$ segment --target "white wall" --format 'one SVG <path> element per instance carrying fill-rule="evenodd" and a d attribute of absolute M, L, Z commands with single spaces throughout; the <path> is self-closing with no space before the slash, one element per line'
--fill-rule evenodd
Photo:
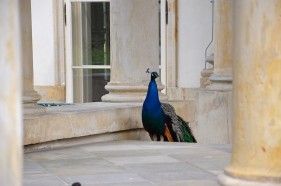
<path fill-rule="evenodd" d="M 190 88 L 195 88 L 200 86 L 200 73 L 203 68 L 204 70 L 205 62 L 205 49 L 211 40 L 211 33 L 212 11 L 212 5 L 209 0 L 179 0 L 178 3 L 178 67 L 178 83 L 179 87 Z"/>
<path fill-rule="evenodd" d="M 54 42 L 54 30 L 53 7 L 53 0 L 46 0 L 42 1 L 38 0 L 31 0 L 32 16 L 32 26 L 33 48 L 33 56 L 34 84 L 36 85 L 55 86 L 55 65 Z"/>

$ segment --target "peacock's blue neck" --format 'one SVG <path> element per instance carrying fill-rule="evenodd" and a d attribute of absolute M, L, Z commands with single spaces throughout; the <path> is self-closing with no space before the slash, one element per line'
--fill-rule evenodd
<path fill-rule="evenodd" d="M 146 102 L 150 104 L 151 105 L 160 105 L 159 97 L 158 94 L 158 90 L 157 85 L 155 81 L 156 80 L 151 80 L 148 87 L 147 95 L 145 101 Z"/>

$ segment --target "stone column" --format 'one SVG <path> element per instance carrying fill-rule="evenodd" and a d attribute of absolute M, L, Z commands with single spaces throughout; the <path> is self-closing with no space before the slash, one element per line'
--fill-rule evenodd
<path fill-rule="evenodd" d="M 234 130 L 234 136 L 232 158 L 230 165 L 226 167 L 224 174 L 219 177 L 220 184 L 228 186 L 281 186 L 281 91 L 281 33 L 281 0 L 262 1 L 248 0 L 236 0 L 234 4 L 235 8 L 234 13 L 235 17 L 234 56 L 234 110 L 233 114 Z"/>
<path fill-rule="evenodd" d="M 110 93 L 102 97 L 102 101 L 111 102 L 138 102 L 143 101 L 146 95 L 147 87 L 150 80 L 150 74 L 145 73 L 148 67 L 151 71 L 155 71 L 159 72 L 159 62 L 160 58 L 159 54 L 160 50 L 159 45 L 159 5 L 158 0 L 151 0 L 147 1 L 139 0 L 115 0 L 110 2 L 110 20 L 111 70 L 111 78 L 109 83 L 105 87 Z M 163 89 L 164 87 L 159 80 L 158 85 L 159 90 Z M 160 98 L 166 98 L 164 94 L 160 94 Z"/>
<path fill-rule="evenodd" d="M 32 36 L 31 15 L 31 0 L 21 0 L 20 2 L 19 0 L 20 12 L 21 29 L 22 47 L 22 58 L 23 66 L 22 64 L 23 73 L 22 77 L 23 85 L 23 97 L 24 115 L 34 115 L 45 112 L 45 108 L 37 105 L 37 101 L 39 101 L 41 97 L 34 89 L 33 78 L 33 63 L 32 42 Z"/>
<path fill-rule="evenodd" d="M 19 5 L 17 0 L 0 0 L 0 29 L 0 72 L 1 76 L 0 81 L 0 184 L 4 186 L 20 186 L 22 179 L 22 114 L 21 103 L 22 99 L 21 88 L 21 67 L 20 38 Z"/>
<path fill-rule="evenodd" d="M 214 72 L 209 79 L 211 80 L 211 84 L 206 88 L 213 90 L 232 90 L 232 51 L 233 23 L 232 18 L 233 20 L 233 0 L 215 0 L 214 3 Z"/>

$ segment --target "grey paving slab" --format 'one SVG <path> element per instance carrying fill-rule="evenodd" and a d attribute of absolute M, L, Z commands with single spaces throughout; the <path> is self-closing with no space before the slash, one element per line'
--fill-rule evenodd
<path fill-rule="evenodd" d="M 176 186 L 174 185 L 179 186 L 219 186 L 218 182 L 216 181 L 218 180 L 185 180 L 181 181 L 170 181 L 160 182 L 156 185 L 163 186 Z"/>
<path fill-rule="evenodd" d="M 36 160 L 51 160 L 70 159 L 76 159 L 74 158 L 80 159 L 82 155 L 83 158 L 92 158 L 96 157 L 96 155 L 92 153 L 90 153 L 78 147 L 76 148 L 66 148 L 53 150 L 36 152 L 37 153 L 29 153 L 29 159 Z"/>
<path fill-rule="evenodd" d="M 159 152 L 164 153 L 173 156 L 173 155 L 177 155 L 184 156 L 188 158 L 205 157 L 205 156 L 212 157 L 216 157 L 220 156 L 229 157 L 229 155 L 230 153 L 223 151 L 212 148 L 205 147 L 197 148 L 188 148 L 188 147 L 186 148 L 176 149 L 172 151 L 170 151 L 165 150 Z"/>
<path fill-rule="evenodd" d="M 34 175 L 30 176 L 24 176 L 24 178 L 23 185 L 26 186 L 67 186 L 68 184 L 59 178 L 55 176 L 51 175 Z"/>
<path fill-rule="evenodd" d="M 214 179 L 215 180 L 217 176 L 213 174 L 203 171 L 188 171 L 188 170 L 185 172 L 142 172 L 138 174 L 142 176 L 142 177 L 155 183 L 159 182 L 168 181 L 190 180 L 202 180 L 207 179 L 205 180 L 210 180 Z"/>
<path fill-rule="evenodd" d="M 67 148 L 63 148 L 30 153 L 25 153 L 24 160 L 24 186 L 61 186 L 70 185 L 74 182 L 80 181 L 83 186 L 94 186 L 98 185 L 105 186 L 135 186 L 142 186 L 159 185 L 163 186 L 178 185 L 207 186 L 218 186 L 216 181 L 217 175 L 221 173 L 230 160 L 230 145 L 206 145 L 182 143 L 169 143 L 145 141 L 113 141 L 111 142 L 104 142 L 80 145 Z"/>
<path fill-rule="evenodd" d="M 93 153 L 99 157 L 123 157 L 128 156 L 128 155 L 132 157 L 133 156 L 145 156 L 152 155 L 150 156 L 162 154 L 161 153 L 160 151 L 156 149 L 152 151 L 151 149 L 141 149 L 137 150 L 124 150 L 118 151 L 120 150 L 110 151 L 103 151 L 95 152 Z"/>
<path fill-rule="evenodd" d="M 106 160 L 97 158 L 85 158 L 81 157 L 81 159 L 55 160 L 44 161 L 40 161 L 39 164 L 47 170 L 51 172 L 55 175 L 61 176 L 64 175 L 75 175 L 92 174 L 104 172 L 118 172 L 122 171 L 122 168 L 114 165 L 110 162 Z"/>
<path fill-rule="evenodd" d="M 25 159 L 24 162 L 24 166 L 23 171 L 24 175 L 39 175 L 50 174 L 50 172 L 45 169 L 37 162 L 27 159 Z"/>
<path fill-rule="evenodd" d="M 91 175 L 102 173 L 110 173 L 121 172 L 125 171 L 121 168 L 117 166 L 109 165 L 93 165 L 91 166 L 83 166 L 77 167 L 71 166 L 59 168 L 53 169 L 51 169 L 51 171 L 54 175 L 59 176 L 75 176 L 87 174 L 93 174 Z"/>
<path fill-rule="evenodd" d="M 188 159 L 187 161 L 188 163 L 193 165 L 202 169 L 209 170 L 223 170 L 226 165 L 230 162 L 230 159 L 216 158 L 198 158 L 194 159 Z"/>
<path fill-rule="evenodd" d="M 219 170 L 208 170 L 210 169 L 206 170 L 206 171 L 214 174 L 218 176 L 219 175 L 223 173 L 223 169 Z"/>
<path fill-rule="evenodd" d="M 107 173 L 105 174 L 86 175 L 78 176 L 66 176 L 60 177 L 68 183 L 72 183 L 78 181 L 83 185 L 84 184 L 108 184 L 119 183 L 117 184 L 126 183 L 131 183 L 131 184 L 140 182 L 144 182 L 147 181 L 138 175 L 133 173 Z"/>
<path fill-rule="evenodd" d="M 104 158 L 105 159 L 109 161 L 118 165 L 131 164 L 138 164 L 155 163 L 166 163 L 177 162 L 181 162 L 178 160 L 168 156 L 159 155 L 157 156 L 135 156 L 131 157 L 131 156 L 122 157 L 118 157 Z"/>
<path fill-rule="evenodd" d="M 176 162 L 174 163 L 158 163 L 140 164 L 131 164 L 123 165 L 124 169 L 133 172 L 138 172 L 136 173 L 143 172 L 149 172 L 147 173 L 154 172 L 184 172 L 188 170 L 189 171 L 199 171 L 202 169 L 193 166 L 189 164 L 181 162 Z"/>
<path fill-rule="evenodd" d="M 122 182 L 124 183 L 117 183 L 101 184 L 83 184 L 83 186 L 154 186 L 156 185 L 149 182 L 137 182 L 131 183 L 133 182 L 127 183 L 126 183 Z"/>
<path fill-rule="evenodd" d="M 89 152 L 104 151 L 108 151 L 110 152 L 124 150 L 122 151 L 133 150 L 141 150 L 141 147 L 140 147 L 136 145 L 129 145 L 131 144 L 125 145 L 121 145 L 115 144 L 117 145 L 109 145 L 99 146 L 101 145 L 95 146 L 90 146 L 80 147 L 84 150 Z"/>

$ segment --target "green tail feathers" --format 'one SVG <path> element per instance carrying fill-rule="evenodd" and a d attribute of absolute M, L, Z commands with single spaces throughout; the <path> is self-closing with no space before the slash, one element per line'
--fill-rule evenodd
<path fill-rule="evenodd" d="M 177 115 L 178 118 L 181 123 L 180 128 L 182 132 L 183 136 L 184 143 L 185 142 L 189 142 L 193 143 L 191 142 L 195 143 L 197 142 L 193 135 L 191 130 L 188 124 L 189 124 L 188 122 L 184 121 L 181 117 Z"/>

